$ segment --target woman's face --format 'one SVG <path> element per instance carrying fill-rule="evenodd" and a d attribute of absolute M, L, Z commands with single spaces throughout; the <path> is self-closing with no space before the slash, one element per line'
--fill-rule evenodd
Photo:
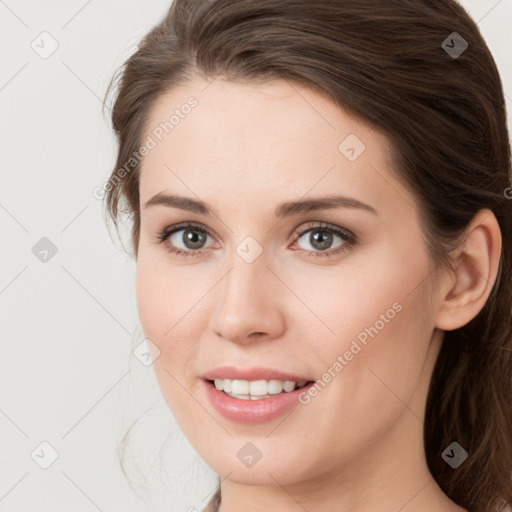
<path fill-rule="evenodd" d="M 153 364 L 165 400 L 190 443 L 214 471 L 234 482 L 299 485 L 343 476 L 346 483 L 363 472 L 370 479 L 378 461 L 385 461 L 388 472 L 405 472 L 423 459 L 422 435 L 425 397 L 442 336 L 435 326 L 436 299 L 431 286 L 431 273 L 414 198 L 392 175 L 386 137 L 338 109 L 332 102 L 311 90 L 282 81 L 248 85 L 217 79 L 210 84 L 198 79 L 167 93 L 153 108 L 143 140 L 147 148 L 140 174 L 141 229 L 137 265 L 137 303 L 144 334 L 160 351 Z M 229 397 L 205 379 L 232 377 L 226 386 L 239 394 L 249 394 L 245 382 L 233 384 L 231 380 L 278 380 L 278 372 L 316 383 L 293 393 L 249 383 L 249 391 L 264 390 L 271 398 L 246 399 Z M 159 234 L 180 223 L 193 223 L 193 227 L 179 227 L 160 244 Z M 315 207 L 316 200 L 345 196 L 346 200 Z M 161 198 L 166 195 L 183 196 L 181 202 Z M 170 250 L 191 251 L 186 257 Z M 207 208 L 192 206 L 200 200 Z"/>

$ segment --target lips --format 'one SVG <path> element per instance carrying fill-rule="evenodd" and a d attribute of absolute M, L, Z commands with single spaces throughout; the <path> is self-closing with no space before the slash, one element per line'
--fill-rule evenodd
<path fill-rule="evenodd" d="M 227 419 L 239 423 L 259 423 L 273 420 L 299 404 L 299 394 L 307 391 L 313 385 L 315 380 L 306 375 L 297 373 L 290 373 L 266 367 L 259 367 L 245 368 L 230 366 L 223 366 L 211 370 L 202 375 L 205 385 L 205 393 L 212 406 L 216 411 Z M 244 395 L 246 399 L 217 389 L 214 383 L 214 379 L 229 379 L 234 385 L 234 381 L 269 381 L 276 380 L 284 382 L 289 381 L 307 383 L 302 387 L 289 392 L 283 391 L 277 394 L 261 396 Z"/>
<path fill-rule="evenodd" d="M 246 400 L 232 397 L 217 389 L 212 383 L 205 379 L 204 382 L 204 391 L 207 398 L 215 411 L 227 419 L 234 422 L 244 424 L 254 424 L 267 422 L 275 419 L 291 409 L 298 406 L 299 402 L 299 395 L 302 393 L 307 393 L 310 387 L 315 383 L 311 382 L 301 389 L 296 389 L 291 392 L 285 392 L 268 397 L 255 400 Z"/>

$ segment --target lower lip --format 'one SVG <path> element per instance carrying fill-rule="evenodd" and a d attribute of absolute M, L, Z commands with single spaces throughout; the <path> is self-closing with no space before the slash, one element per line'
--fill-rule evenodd
<path fill-rule="evenodd" d="M 207 396 L 215 410 L 227 419 L 241 423 L 251 424 L 269 421 L 281 415 L 298 404 L 298 398 L 299 394 L 309 389 L 314 383 L 313 381 L 301 388 L 290 392 L 284 392 L 274 395 L 269 398 L 265 398 L 258 400 L 247 400 L 234 398 L 217 389 L 211 381 L 204 381 L 206 386 L 206 392 Z"/>

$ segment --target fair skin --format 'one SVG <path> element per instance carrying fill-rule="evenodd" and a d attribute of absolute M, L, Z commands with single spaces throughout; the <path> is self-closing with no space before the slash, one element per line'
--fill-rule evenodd
<path fill-rule="evenodd" d="M 137 304 L 143 331 L 161 352 L 153 364 L 163 396 L 188 440 L 213 470 L 221 476 L 222 512 L 278 510 L 282 512 L 371 512 L 463 511 L 440 490 L 428 469 L 423 448 L 423 420 L 428 386 L 445 330 L 456 329 L 471 320 L 485 304 L 497 272 L 501 240 L 496 219 L 490 211 L 482 211 L 474 218 L 452 271 L 442 271 L 435 287 L 414 197 L 391 172 L 386 137 L 373 128 L 353 118 L 314 91 L 283 81 L 243 85 L 218 78 L 210 84 L 198 78 L 166 93 L 151 111 L 144 138 L 192 95 L 199 103 L 143 160 L 140 178 L 141 227 L 137 263 Z M 264 366 L 319 379 L 360 333 L 371 326 L 397 302 L 403 307 L 307 405 L 298 405 L 289 415 L 259 424 L 245 424 L 226 419 L 214 409 L 206 398 L 201 374 L 222 364 L 245 367 Z M 276 206 L 284 201 L 315 198 L 329 194 L 345 195 L 371 206 L 377 212 L 345 207 L 303 212 L 279 219 L 274 216 Z M 184 245 L 183 230 L 171 238 L 176 248 L 203 252 L 197 257 L 170 254 L 171 240 L 155 244 L 156 235 L 168 227 L 188 220 L 211 230 L 202 247 Z M 158 193 L 177 194 L 208 203 L 216 214 L 205 215 L 163 205 L 143 206 Z M 332 231 L 332 245 L 324 250 L 310 241 L 310 232 L 299 237 L 298 232 L 324 223 L 343 228 L 358 237 L 353 247 Z M 337 147 L 350 134 L 354 134 L 367 146 L 357 159 L 349 161 Z M 237 245 L 251 235 L 264 251 L 250 264 L 236 253 Z M 245 467 L 236 454 L 249 441 L 263 454 L 253 467 Z M 345 250 L 331 256 L 307 257 L 338 249 L 345 244 Z"/>

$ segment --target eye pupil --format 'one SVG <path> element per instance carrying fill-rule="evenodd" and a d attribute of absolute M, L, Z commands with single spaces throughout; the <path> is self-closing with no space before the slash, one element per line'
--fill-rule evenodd
<path fill-rule="evenodd" d="M 328 231 L 318 230 L 316 231 L 312 231 L 310 235 L 310 242 L 312 246 L 319 250 L 324 249 L 328 249 L 332 243 L 332 234 Z"/>
<path fill-rule="evenodd" d="M 195 249 L 201 246 L 202 242 L 204 244 L 205 234 L 196 230 L 190 229 L 188 230 L 184 230 L 183 240 L 186 246 L 191 249 Z"/>

